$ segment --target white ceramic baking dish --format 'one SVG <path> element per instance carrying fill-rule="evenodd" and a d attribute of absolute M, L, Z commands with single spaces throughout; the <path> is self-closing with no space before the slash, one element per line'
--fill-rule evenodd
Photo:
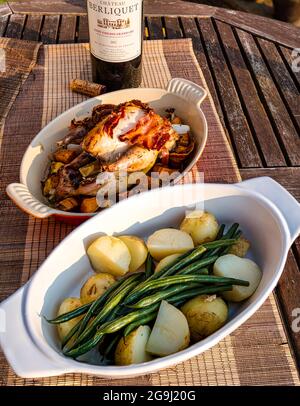
<path fill-rule="evenodd" d="M 72 372 L 78 372 L 111 377 L 125 377 L 148 373 L 161 368 L 165 368 L 201 353 L 217 343 L 247 320 L 263 303 L 275 287 L 283 270 L 289 248 L 300 231 L 300 205 L 286 190 L 270 178 L 259 178 L 232 185 L 210 184 L 193 184 L 172 186 L 143 193 L 125 200 L 102 212 L 83 224 L 66 237 L 50 255 L 29 282 L 0 305 L 0 315 L 6 318 L 5 332 L 0 333 L 0 343 L 9 363 L 17 374 L 23 377 L 37 377 L 57 375 Z M 83 363 L 64 357 L 60 352 L 55 326 L 49 325 L 41 316 L 54 317 L 60 302 L 68 296 L 79 295 L 79 288 L 92 270 L 86 254 L 86 246 L 101 233 L 114 234 L 136 234 L 144 238 L 158 228 L 174 226 L 178 226 L 188 208 L 193 208 L 203 202 L 205 209 L 214 213 L 220 222 L 229 224 L 235 222 L 239 223 L 245 235 L 251 242 L 251 255 L 263 270 L 263 278 L 255 294 L 246 301 L 237 306 L 231 308 L 229 321 L 225 326 L 207 338 L 178 353 L 146 363 L 122 367 L 114 366 L 100 366 Z"/>
<path fill-rule="evenodd" d="M 7 193 L 19 208 L 37 218 L 45 218 L 53 215 L 58 219 L 72 223 L 80 223 L 95 214 L 71 213 L 51 208 L 42 194 L 41 181 L 44 176 L 46 168 L 49 162 L 49 156 L 55 149 L 57 141 L 62 139 L 67 132 L 72 119 L 76 118 L 78 120 L 90 115 L 94 106 L 101 103 L 117 104 L 134 99 L 139 99 L 150 104 L 157 113 L 164 115 L 167 108 L 175 108 L 178 115 L 183 119 L 184 123 L 189 125 L 195 140 L 195 149 L 191 160 L 185 171 L 189 171 L 201 156 L 207 140 L 207 123 L 200 106 L 207 94 L 203 88 L 185 79 L 175 78 L 170 81 L 166 89 L 142 88 L 126 89 L 105 94 L 85 101 L 68 110 L 56 118 L 43 128 L 31 142 L 23 157 L 20 169 L 20 183 L 13 183 L 7 186 Z M 181 175 L 175 181 L 179 180 Z"/>

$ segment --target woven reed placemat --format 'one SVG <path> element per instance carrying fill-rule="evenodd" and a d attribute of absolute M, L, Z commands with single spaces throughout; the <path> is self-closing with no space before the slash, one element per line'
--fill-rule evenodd
<path fill-rule="evenodd" d="M 90 62 L 87 44 L 72 44 L 45 46 L 40 50 L 38 62 L 32 74 L 28 77 L 5 122 L 0 159 L 2 176 L 0 180 L 0 189 L 2 200 L 0 230 L 0 265 L 1 272 L 0 293 L 2 298 L 6 297 L 27 281 L 43 260 L 59 242 L 66 235 L 71 231 L 73 227 L 51 220 L 40 220 L 29 218 L 15 207 L 4 195 L 4 189 L 7 184 L 18 180 L 19 163 L 30 140 L 43 126 L 63 111 L 86 98 L 70 92 L 68 86 L 71 79 L 75 77 L 90 80 Z M 273 295 L 271 295 L 261 309 L 245 324 L 213 348 L 200 355 L 174 367 L 148 375 L 130 379 L 114 380 L 104 379 L 86 375 L 74 374 L 42 379 L 19 379 L 8 366 L 3 356 L 0 360 L 2 383 L 6 385 L 159 385 L 288 385 L 299 384 L 297 372 L 286 338 Z M 144 49 L 143 85 L 151 87 L 164 87 L 172 77 L 184 77 L 206 87 L 204 78 L 193 52 L 191 40 L 146 41 Z M 233 183 L 241 179 L 228 142 L 219 120 L 210 95 L 203 104 L 203 109 L 208 121 L 209 137 L 205 151 L 196 167 L 205 172 L 205 181 Z"/>

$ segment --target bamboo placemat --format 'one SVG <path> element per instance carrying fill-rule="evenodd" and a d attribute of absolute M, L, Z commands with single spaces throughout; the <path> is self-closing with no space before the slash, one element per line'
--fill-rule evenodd
<path fill-rule="evenodd" d="M 0 159 L 2 176 L 0 180 L 2 199 L 0 230 L 1 297 L 5 298 L 28 280 L 43 260 L 59 242 L 66 235 L 72 230 L 71 226 L 56 222 L 52 219 L 40 220 L 30 218 L 18 210 L 4 195 L 4 188 L 9 182 L 18 181 L 19 165 L 23 154 L 29 142 L 42 127 L 64 110 L 84 100 L 85 97 L 71 92 L 68 86 L 71 79 L 77 77 L 90 80 L 90 62 L 87 44 L 72 44 L 68 45 L 52 45 L 41 48 L 37 65 L 23 86 L 5 122 Z M 19 379 L 8 366 L 3 356 L 0 360 L 2 383 L 6 385 L 160 385 L 299 385 L 297 371 L 286 339 L 273 294 L 261 309 L 245 324 L 213 348 L 200 355 L 174 367 L 148 375 L 130 379 L 114 380 L 104 379 L 86 375 L 74 374 L 42 379 Z M 172 77 L 184 77 L 206 87 L 204 77 L 193 52 L 191 40 L 186 39 L 163 41 L 146 41 L 144 46 L 143 85 L 151 87 L 164 87 Z M 205 182 L 240 182 L 240 176 L 227 139 L 216 112 L 210 94 L 203 104 L 203 109 L 208 122 L 209 132 L 209 140 L 204 153 L 197 165 L 197 169 L 205 172 Z"/>

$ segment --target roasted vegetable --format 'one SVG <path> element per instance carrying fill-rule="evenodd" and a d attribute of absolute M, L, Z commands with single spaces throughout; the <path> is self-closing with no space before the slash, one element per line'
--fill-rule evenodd
<path fill-rule="evenodd" d="M 123 236 L 119 236 L 118 238 L 125 243 L 130 253 L 131 257 L 131 259 L 129 267 L 129 271 L 132 272 L 136 271 L 139 268 L 145 263 L 147 256 L 148 251 L 146 246 L 143 240 L 135 236 L 125 235 Z"/>
<path fill-rule="evenodd" d="M 50 169 L 50 174 L 56 174 L 61 167 L 65 165 L 61 162 L 57 162 L 53 161 L 51 164 Z"/>
<path fill-rule="evenodd" d="M 166 229 L 162 229 L 155 232 L 148 238 L 147 243 L 148 250 L 155 260 L 160 260 L 167 256 L 178 253 L 183 253 L 193 248 L 194 248 L 193 240 L 186 232 L 175 229 L 168 228 Z"/>
<path fill-rule="evenodd" d="M 128 272 L 131 259 L 130 253 L 125 243 L 118 238 L 110 236 L 102 236 L 97 239 L 88 247 L 87 254 L 95 271 L 98 272 L 105 272 L 117 276 L 121 276 Z"/>
<path fill-rule="evenodd" d="M 95 161 L 79 168 L 79 170 L 82 176 L 84 177 L 88 177 L 96 174 L 100 171 L 101 167 L 101 165 L 99 161 Z"/>
<path fill-rule="evenodd" d="M 260 282 L 262 277 L 262 273 L 260 269 L 257 264 L 253 261 L 249 259 L 243 258 L 230 254 L 220 257 L 215 263 L 213 269 L 214 275 L 225 277 L 238 278 L 242 278 L 245 280 L 249 281 L 249 286 L 238 286 L 234 285 L 232 291 L 228 292 L 224 292 L 222 295 L 226 300 L 235 302 L 239 302 L 248 298 L 254 293 L 258 286 Z"/>
<path fill-rule="evenodd" d="M 218 233 L 219 227 L 216 219 L 214 215 L 210 213 L 201 211 L 195 211 L 188 214 L 182 222 L 180 226 L 180 229 L 191 235 L 195 245 L 198 245 L 207 242 L 214 241 Z"/>
<path fill-rule="evenodd" d="M 146 352 L 146 347 L 151 331 L 149 326 L 144 325 L 139 327 L 135 330 L 131 332 L 128 336 L 122 337 L 118 343 L 115 353 L 115 365 L 123 365 L 138 364 L 144 362 L 150 361 L 152 358 L 150 354 Z"/>
<path fill-rule="evenodd" d="M 161 356 L 166 356 L 184 349 L 189 346 L 190 338 L 190 334 L 187 319 L 181 311 L 172 305 L 165 301 L 162 301 L 159 310 L 157 317 L 149 338 L 146 349 L 149 353 Z"/>
<path fill-rule="evenodd" d="M 105 293 L 110 286 L 114 284 L 115 278 L 111 274 L 103 273 L 99 273 L 101 274 L 94 275 L 89 278 L 82 287 L 80 293 L 80 299 L 83 304 L 88 303 L 94 301 Z"/>
<path fill-rule="evenodd" d="M 84 198 L 81 203 L 80 208 L 80 212 L 85 213 L 92 213 L 96 211 L 99 207 L 97 201 L 95 197 L 90 197 L 92 198 Z"/>
<path fill-rule="evenodd" d="M 78 154 L 76 151 L 62 148 L 64 149 L 59 149 L 53 154 L 54 158 L 54 160 L 61 163 L 66 164 L 70 163 L 73 159 L 75 159 Z"/>
<path fill-rule="evenodd" d="M 71 197 L 64 199 L 60 201 L 57 205 L 57 207 L 59 210 L 68 211 L 74 210 L 79 205 L 77 200 L 75 198 Z"/>
<path fill-rule="evenodd" d="M 49 197 L 55 194 L 55 190 L 58 185 L 59 178 L 58 178 L 57 174 L 53 174 L 48 177 L 44 183 L 43 188 L 43 193 L 45 196 L 49 196 Z"/>
<path fill-rule="evenodd" d="M 181 308 L 181 310 L 186 317 L 189 327 L 192 341 L 197 342 L 213 333 L 225 324 L 228 317 L 228 309 L 226 304 L 223 299 L 214 295 L 200 295 L 186 302 Z"/>

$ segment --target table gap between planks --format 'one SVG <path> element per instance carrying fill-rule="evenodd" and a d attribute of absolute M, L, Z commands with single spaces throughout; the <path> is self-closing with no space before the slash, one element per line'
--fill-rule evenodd
<path fill-rule="evenodd" d="M 179 1 L 164 1 L 152 0 L 145 3 L 145 40 L 154 39 L 192 38 L 194 50 L 233 150 L 243 179 L 259 176 L 270 176 L 283 185 L 300 201 L 300 69 L 292 69 L 294 59 L 293 48 L 300 48 L 300 30 L 288 24 L 248 14 L 207 6 Z M 56 0 L 54 6 L 49 2 L 38 0 L 24 2 L 9 3 L 0 7 L 0 36 L 39 41 L 45 44 L 87 42 L 89 38 L 85 6 L 83 0 Z M 300 365 L 300 334 L 292 331 L 293 310 L 300 307 L 300 239 L 298 239 L 290 251 L 284 273 L 276 289 L 276 295 L 287 335 L 299 369 Z"/>

